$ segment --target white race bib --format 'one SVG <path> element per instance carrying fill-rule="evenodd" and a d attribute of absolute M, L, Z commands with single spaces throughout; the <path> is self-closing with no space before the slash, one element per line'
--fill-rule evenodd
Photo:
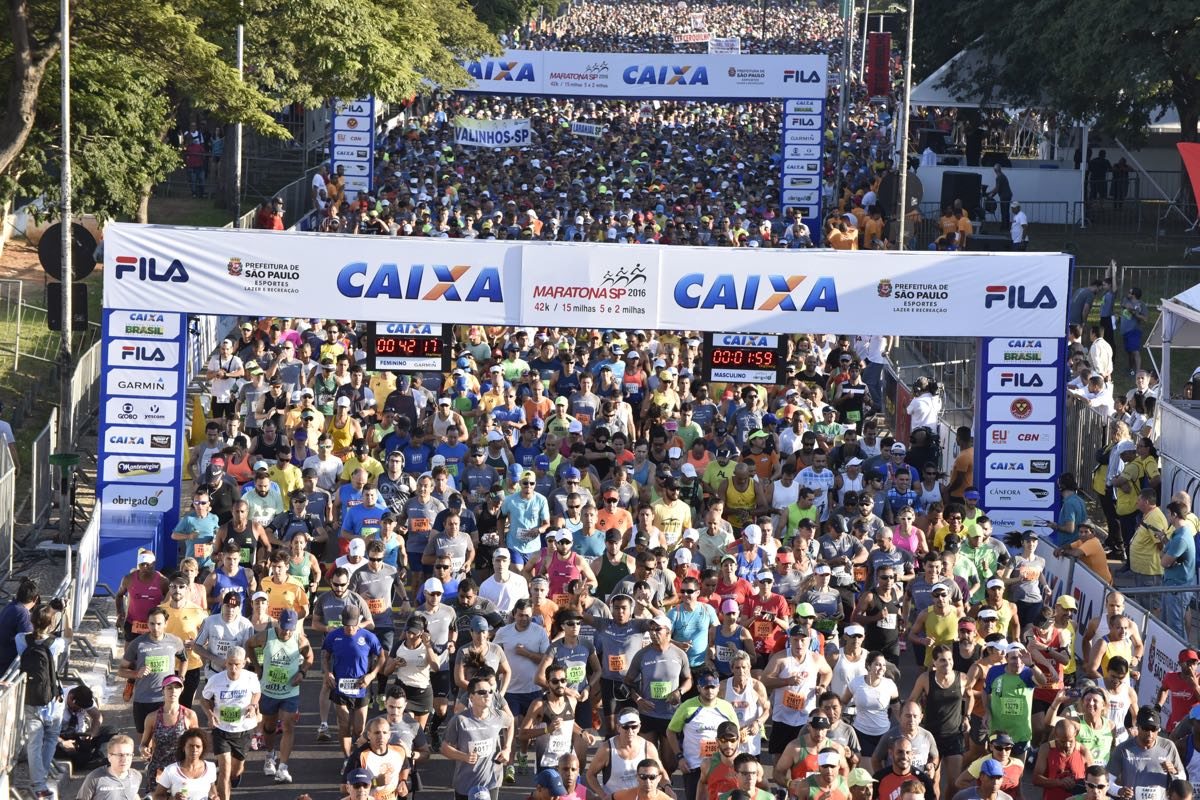
<path fill-rule="evenodd" d="M 897 615 L 893 613 L 886 613 L 877 623 L 877 628 L 885 630 L 891 630 L 896 628 L 897 624 Z"/>
<path fill-rule="evenodd" d="M 361 691 L 358 678 L 342 678 L 338 680 L 337 689 L 339 693 L 347 696 L 356 695 Z"/>

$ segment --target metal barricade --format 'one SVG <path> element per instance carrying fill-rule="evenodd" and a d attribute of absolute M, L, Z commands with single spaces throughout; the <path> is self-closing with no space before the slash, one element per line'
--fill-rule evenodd
<path fill-rule="evenodd" d="M 4 758 L 3 769 L 3 782 L 9 781 L 25 743 L 25 706 L 26 676 L 19 669 L 16 661 L 0 678 L 0 717 L 4 724 L 0 726 L 0 757 Z M 10 796 L 7 790 L 3 796 Z"/>
<path fill-rule="evenodd" d="M 28 522 L 37 529 L 47 518 L 55 498 L 58 494 L 58 470 L 52 467 L 49 461 L 49 456 L 57 451 L 58 433 L 58 408 L 53 406 L 46 425 L 32 442 L 30 460 L 28 468 L 30 477 L 29 494 L 27 500 L 29 513 Z"/>
<path fill-rule="evenodd" d="M 1065 407 L 1066 436 L 1063 471 L 1074 474 L 1085 489 L 1090 485 L 1090 477 L 1097 464 L 1095 453 L 1106 444 L 1108 437 L 1107 431 L 1109 419 L 1075 395 L 1067 394 Z"/>
<path fill-rule="evenodd" d="M 99 393 L 99 381 L 101 361 L 101 343 L 96 343 L 80 356 L 70 382 L 71 393 L 70 397 L 74 435 L 78 437 L 87 421 L 98 411 Z"/>
<path fill-rule="evenodd" d="M 7 578 L 12 572 L 14 548 L 15 524 L 16 469 L 9 451 L 7 447 L 0 447 L 0 577 Z"/>

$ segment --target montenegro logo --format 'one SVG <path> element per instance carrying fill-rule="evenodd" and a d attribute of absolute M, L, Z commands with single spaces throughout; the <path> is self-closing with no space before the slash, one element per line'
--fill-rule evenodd
<path fill-rule="evenodd" d="M 1019 420 L 1027 419 L 1032 413 L 1032 403 L 1027 398 L 1019 397 L 1014 399 L 1010 405 L 1010 411 L 1014 419 Z"/>
<path fill-rule="evenodd" d="M 230 259 L 227 266 L 228 274 L 233 277 L 240 277 L 242 273 L 242 264 L 241 259 L 236 257 Z"/>
<path fill-rule="evenodd" d="M 877 290 L 878 296 L 885 299 L 891 297 L 893 289 L 891 279 L 883 279 L 878 282 Z"/>

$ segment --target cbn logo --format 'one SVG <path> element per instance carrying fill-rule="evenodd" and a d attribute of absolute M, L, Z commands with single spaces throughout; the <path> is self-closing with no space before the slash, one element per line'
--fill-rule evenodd
<path fill-rule="evenodd" d="M 530 62 L 489 60 L 470 62 L 466 67 L 467 72 L 478 81 L 535 81 L 534 65 Z"/>
<path fill-rule="evenodd" d="M 675 65 L 649 66 L 640 67 L 635 65 L 626 68 L 622 75 L 624 82 L 631 85 L 651 84 L 656 85 L 709 85 L 707 68 L 703 66 L 696 67 L 694 71 L 692 65 L 673 66 Z"/>
<path fill-rule="evenodd" d="M 836 283 L 832 277 L 817 277 L 798 308 L 795 293 L 808 277 L 803 275 L 759 275 L 737 276 L 730 274 L 718 274 L 706 288 L 706 274 L 692 273 L 681 277 L 674 288 L 674 301 L 683 309 L 706 309 L 781 311 L 838 311 Z M 770 291 L 760 303 L 759 297 L 765 290 Z"/>
<path fill-rule="evenodd" d="M 134 273 L 137 280 L 157 282 L 187 282 L 189 278 L 188 272 L 182 263 L 177 259 L 172 260 L 167 267 L 160 269 L 154 257 L 139 257 L 122 255 L 115 258 L 116 266 L 115 270 L 117 280 L 123 279 L 128 273 Z"/>
<path fill-rule="evenodd" d="M 343 267 L 337 277 L 337 289 L 344 297 L 368 299 L 379 297 L 409 300 L 445 300 L 451 302 L 505 302 L 498 267 L 480 267 L 412 264 L 408 267 L 407 274 L 402 276 L 398 264 L 385 264 L 371 266 L 364 262 L 354 262 Z M 428 291 L 422 293 L 422 285 L 427 269 L 436 282 Z M 465 298 L 460 292 L 460 286 L 467 288 Z M 473 281 L 468 277 L 474 271 Z"/>

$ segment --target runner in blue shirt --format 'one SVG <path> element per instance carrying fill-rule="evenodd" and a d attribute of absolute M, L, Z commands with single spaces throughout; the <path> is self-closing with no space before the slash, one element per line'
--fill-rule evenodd
<path fill-rule="evenodd" d="M 545 498 L 535 491 L 536 479 L 534 472 L 526 470 L 519 475 L 519 492 L 507 496 L 501 507 L 501 523 L 506 523 L 506 546 L 510 550 L 513 566 L 521 566 L 543 547 L 541 536 L 549 527 L 549 506 Z"/>
<path fill-rule="evenodd" d="M 355 606 L 346 604 L 341 613 L 342 627 L 327 633 L 322 647 L 325 688 L 337 710 L 339 733 L 344 754 L 349 757 L 353 743 L 362 736 L 367 716 L 367 689 L 383 667 L 387 657 L 374 633 L 360 627 L 360 610 Z"/>

